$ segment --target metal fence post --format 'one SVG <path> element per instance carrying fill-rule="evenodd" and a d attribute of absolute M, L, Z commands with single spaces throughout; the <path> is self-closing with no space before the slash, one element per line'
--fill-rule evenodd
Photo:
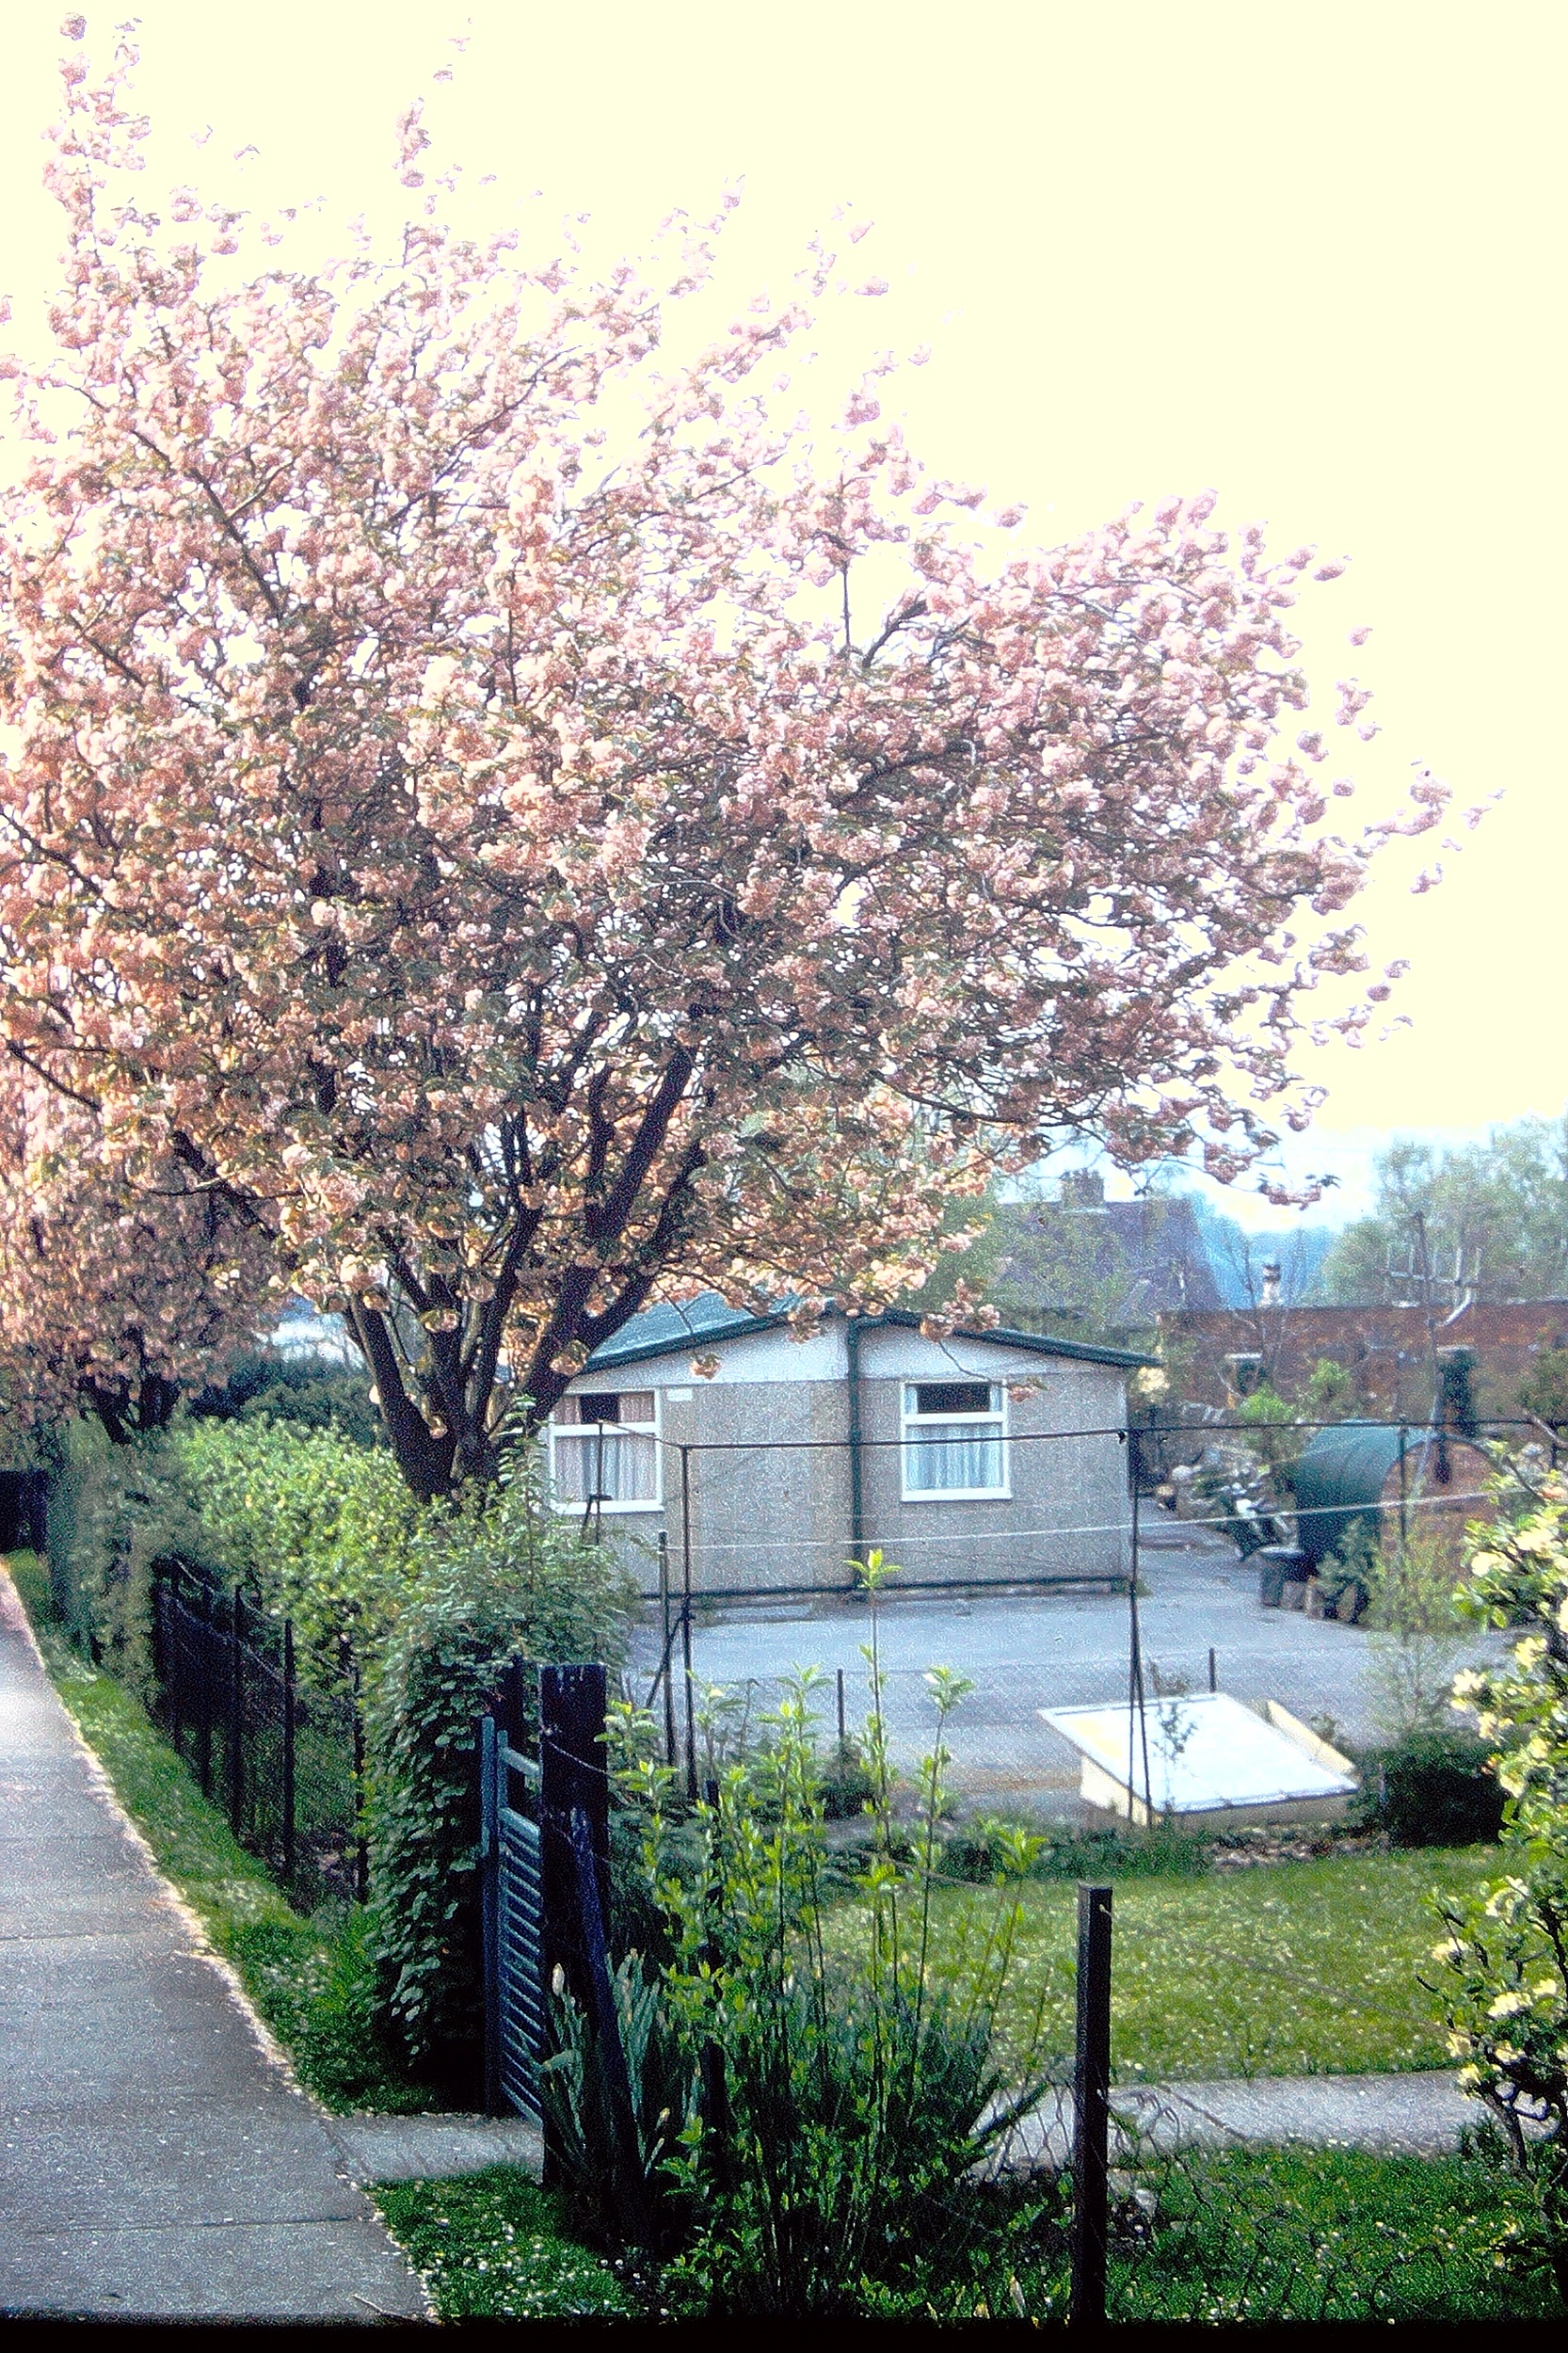
<path fill-rule="evenodd" d="M 588 1996 L 586 1985 L 578 1985 L 575 1877 L 571 1848 L 571 1816 L 581 1808 L 589 1826 L 602 1896 L 608 1894 L 608 1780 L 604 1740 L 607 1680 L 603 1664 L 544 1665 L 538 1672 L 540 1794 L 545 1922 L 543 1962 L 547 1985 L 557 1962 L 566 1967 L 581 1996 Z"/>
<path fill-rule="evenodd" d="M 573 1812 L 583 1814 L 595 1864 L 600 1904 L 608 1910 L 608 1782 L 604 1744 L 607 1673 L 602 1664 L 546 1665 L 538 1671 L 540 1875 L 540 1964 L 546 2016 L 555 1972 L 559 1967 L 581 2007 L 592 2016 L 596 1999 L 582 1942 L 582 1908 L 573 1842 Z M 547 2112 L 545 2147 L 546 2179 L 556 2178 L 559 2159 Z"/>
<path fill-rule="evenodd" d="M 281 1837 L 283 1878 L 292 1884 L 296 1870 L 296 1738 L 295 1654 L 292 1619 L 284 1618 L 282 1637 L 282 1744 Z"/>
<path fill-rule="evenodd" d="M 1105 2322 L 1108 2233 L 1109 2115 L 1112 1891 L 1109 1885 L 1080 1882 L 1078 1889 L 1079 1920 L 1073 2161 L 1070 2318 L 1074 2324 L 1097 2325 Z"/>
<path fill-rule="evenodd" d="M 673 1634 L 671 1620 L 671 1599 L 667 1529 L 661 1529 L 659 1536 L 659 1563 L 664 1734 L 666 1766 L 674 1768 L 677 1752 L 676 1716 L 671 1657 Z"/>
<path fill-rule="evenodd" d="M 163 1593 L 164 1580 L 161 1566 L 154 1564 L 152 1574 L 150 1591 L 150 1622 L 152 1681 L 149 1710 L 156 1718 L 165 1713 L 165 1696 L 167 1686 L 167 1646 L 164 1624 Z"/>
<path fill-rule="evenodd" d="M 235 1838 L 239 1837 L 243 1815 L 244 1779 L 244 1725 L 243 1600 L 240 1587 L 236 1583 L 232 1593 L 230 1641 L 230 1738 L 229 1745 L 230 1820 Z"/>
<path fill-rule="evenodd" d="M 365 1748 L 359 1660 L 351 1647 L 349 1654 L 352 1715 L 352 1763 L 355 1813 L 355 1885 L 358 1901 L 365 1903 L 369 1896 L 369 1858 L 365 1821 Z"/>
<path fill-rule="evenodd" d="M 497 1776 L 498 1729 L 494 1717 L 488 1714 L 480 1721 L 478 1750 L 481 1829 L 481 1930 L 484 1999 L 484 2094 L 486 2114 L 498 2117 L 505 2110 L 502 2091 L 502 2030 L 499 1937 L 499 1833 Z"/>
<path fill-rule="evenodd" d="M 200 1783 L 204 1796 L 211 1795 L 212 1675 L 216 1637 L 213 1621 L 211 1590 L 202 1579 L 200 1583 L 200 1613 L 197 1622 L 200 1639 L 200 1665 L 197 1677 L 198 1692 L 198 1755 Z"/>
<path fill-rule="evenodd" d="M 600 2065 L 621 2161 L 620 2201 L 632 2238 L 646 2238 L 646 2200 L 633 2101 L 610 1972 L 600 1863 L 588 1817 L 583 1806 L 573 1805 L 568 1822 L 578 1901 L 581 1954 L 596 2027 Z"/>
<path fill-rule="evenodd" d="M 680 1448 L 680 1495 L 682 1535 L 682 1599 L 681 1621 L 686 1726 L 686 1772 L 688 1798 L 695 1806 L 697 1794 L 692 1629 L 693 1593 L 689 1466 L 691 1448 L 683 1444 Z"/>

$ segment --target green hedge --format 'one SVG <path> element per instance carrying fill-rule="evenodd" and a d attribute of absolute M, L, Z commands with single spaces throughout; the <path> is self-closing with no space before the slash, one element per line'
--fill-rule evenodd
<path fill-rule="evenodd" d="M 633 1588 L 613 1552 L 547 1508 L 536 1457 L 519 1452 L 499 1486 L 464 1498 L 422 1505 L 409 1495 L 388 1450 L 358 1445 L 338 1432 L 257 1418 L 203 1419 L 120 1449 L 83 1423 L 67 1434 L 67 1461 L 51 1503 L 51 1568 L 59 1617 L 75 1641 L 143 1698 L 152 1699 L 151 1591 L 156 1563 L 171 1557 L 259 1593 L 264 1610 L 293 1619 L 301 1677 L 336 1693 L 356 1673 L 368 1733 L 366 1815 L 373 1887 L 369 1936 L 384 2022 L 411 2061 L 465 2071 L 476 2047 L 474 1728 L 511 1659 L 602 1660 L 616 1670 L 623 1658 Z"/>
<path fill-rule="evenodd" d="M 103 1664 L 145 1704 L 152 1695 L 151 1597 L 154 1563 L 175 1557 L 219 1577 L 227 1573 L 226 1560 L 206 1529 L 167 1436 L 160 1433 L 127 1446 L 113 1447 L 97 1422 L 82 1419 L 64 1428 L 51 1476 L 48 1502 L 47 1546 L 53 1612 L 79 1649 Z"/>
<path fill-rule="evenodd" d="M 1384 1831 L 1393 1845 L 1405 1848 L 1465 1846 L 1497 1840 L 1502 1831 L 1505 1793 L 1490 1766 L 1491 1745 L 1470 1733 L 1455 1729 L 1436 1728 L 1414 1731 L 1394 1744 L 1361 1756 L 1364 1794 L 1359 1811 L 1368 1822 Z"/>
<path fill-rule="evenodd" d="M 179 1428 L 168 1444 L 180 1489 L 200 1520 L 203 1544 L 232 1577 L 246 1577 L 259 1590 L 267 1611 L 294 1621 L 297 1655 L 305 1674 L 329 1687 L 342 1682 L 345 1647 L 354 1653 L 368 1682 L 377 1672 L 397 1620 L 420 1584 L 431 1548 L 431 1529 L 443 1514 L 413 1499 L 388 1450 L 359 1446 L 338 1432 L 257 1418 L 233 1421 L 201 1420 Z"/>
<path fill-rule="evenodd" d="M 617 1671 L 624 1657 L 634 1589 L 614 1556 L 546 1508 L 536 1473 L 519 1467 L 483 1509 L 455 1513 L 433 1531 L 432 1564 L 392 1635 L 373 1713 L 376 1937 L 383 2009 L 412 2062 L 467 2073 L 476 2061 L 481 2025 L 476 1920 L 475 1730 L 513 1659 L 563 1662 L 600 1659 Z"/>

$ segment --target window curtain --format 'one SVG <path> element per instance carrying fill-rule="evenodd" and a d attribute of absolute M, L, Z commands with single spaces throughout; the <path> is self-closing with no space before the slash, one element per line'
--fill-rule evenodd
<path fill-rule="evenodd" d="M 905 1441 L 905 1486 L 910 1493 L 930 1493 L 999 1488 L 1004 1484 L 1000 1424 L 932 1424 L 909 1434 Z"/>
<path fill-rule="evenodd" d="M 590 1425 L 575 1432 L 557 1431 L 554 1442 L 554 1485 L 558 1501 L 585 1504 L 596 1492 L 610 1503 L 652 1502 L 657 1499 L 657 1458 L 654 1439 L 615 1425 Z"/>

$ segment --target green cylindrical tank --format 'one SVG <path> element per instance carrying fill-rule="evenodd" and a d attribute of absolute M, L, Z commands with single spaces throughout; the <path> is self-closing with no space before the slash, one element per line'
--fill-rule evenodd
<path fill-rule="evenodd" d="M 1314 1568 L 1337 1548 L 1357 1520 L 1364 1522 L 1374 1545 L 1401 1502 L 1420 1514 L 1418 1525 L 1440 1528 L 1446 1540 L 1457 1545 L 1464 1521 L 1486 1513 L 1485 1482 L 1496 1465 L 1483 1447 L 1456 1432 L 1367 1422 L 1350 1422 L 1315 1433 L 1296 1464 L 1294 1474 L 1299 1545 Z"/>

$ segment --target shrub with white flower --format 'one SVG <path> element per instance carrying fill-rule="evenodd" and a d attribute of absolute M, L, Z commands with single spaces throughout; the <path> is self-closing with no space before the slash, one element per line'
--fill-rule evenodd
<path fill-rule="evenodd" d="M 1523 1511 L 1473 1529 L 1461 1606 L 1476 1620 L 1519 1634 L 1506 1661 L 1457 1676 L 1453 1698 L 1496 1747 L 1494 1765 L 1508 1799 L 1504 1833 L 1510 1874 L 1480 1902 L 1442 1901 L 1445 1939 L 1433 1949 L 1460 2083 L 1486 2105 L 1504 2128 L 1516 2163 L 1537 2187 L 1539 2229 L 1515 2234 L 1512 2251 L 1528 2261 L 1549 2265 L 1568 2300 L 1568 1479 L 1555 1473 L 1539 1481 Z"/>

